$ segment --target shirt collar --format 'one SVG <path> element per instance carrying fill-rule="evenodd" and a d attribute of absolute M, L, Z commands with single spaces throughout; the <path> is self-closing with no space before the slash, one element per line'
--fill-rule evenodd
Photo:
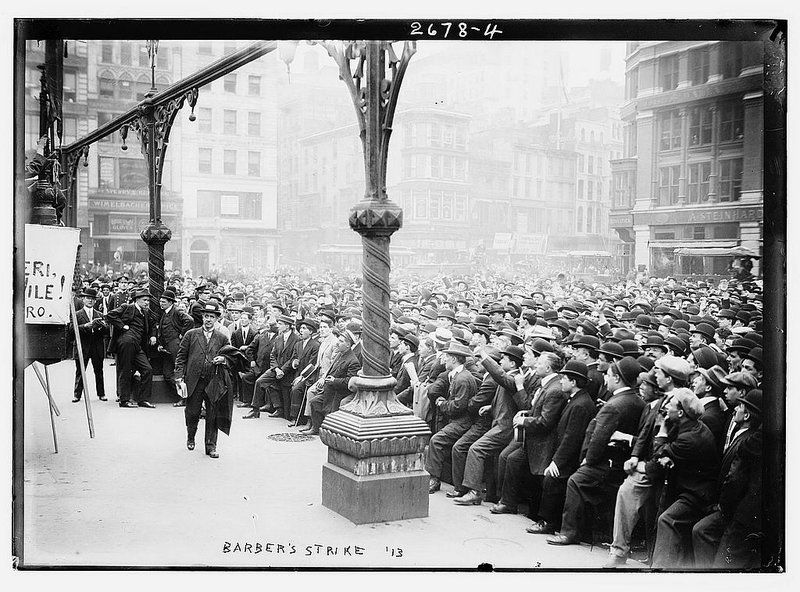
<path fill-rule="evenodd" d="M 542 387 L 544 387 L 548 385 L 552 380 L 558 376 L 558 374 L 556 373 L 551 373 L 542 378 L 541 383 Z"/>

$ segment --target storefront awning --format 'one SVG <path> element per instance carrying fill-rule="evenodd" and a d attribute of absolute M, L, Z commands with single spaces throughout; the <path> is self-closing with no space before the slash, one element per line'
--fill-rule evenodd
<path fill-rule="evenodd" d="M 753 251 L 745 247 L 736 245 L 731 247 L 721 247 L 717 246 L 701 247 L 683 247 L 674 249 L 675 255 L 690 256 L 715 256 L 738 257 L 745 256 L 750 257 L 759 258 L 759 255 Z"/>

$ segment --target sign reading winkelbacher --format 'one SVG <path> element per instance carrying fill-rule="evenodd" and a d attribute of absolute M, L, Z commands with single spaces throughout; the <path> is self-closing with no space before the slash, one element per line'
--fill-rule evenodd
<path fill-rule="evenodd" d="M 51 324 L 64 325 L 68 323 L 70 318 L 70 299 L 80 231 L 76 228 L 71 228 L 25 224 L 25 267 L 24 286 L 25 324 Z"/>

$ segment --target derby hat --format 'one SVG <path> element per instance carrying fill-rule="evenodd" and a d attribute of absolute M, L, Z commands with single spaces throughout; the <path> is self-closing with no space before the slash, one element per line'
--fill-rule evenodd
<path fill-rule="evenodd" d="M 532 351 L 538 355 L 540 355 L 545 352 L 553 352 L 554 350 L 553 346 L 547 341 L 543 339 L 539 338 L 533 338 L 526 344 Z"/>
<path fill-rule="evenodd" d="M 581 378 L 588 381 L 588 369 L 585 363 L 575 360 L 569 360 L 564 366 L 559 373 L 576 378 Z"/>
<path fill-rule="evenodd" d="M 645 355 L 637 357 L 637 361 L 646 373 L 653 369 L 654 365 L 654 361 L 652 358 Z"/>
<path fill-rule="evenodd" d="M 624 355 L 627 356 L 638 357 L 642 352 L 637 341 L 632 339 L 624 339 L 619 341 L 619 345 L 622 347 Z"/>
<path fill-rule="evenodd" d="M 760 347 L 755 347 L 742 357 L 746 359 L 751 359 L 759 365 L 763 364 L 762 360 L 763 356 L 763 349 Z"/>
<path fill-rule="evenodd" d="M 306 325 L 310 329 L 312 333 L 316 332 L 319 328 L 319 323 L 317 319 L 309 317 L 304 318 L 299 320 L 295 323 L 298 330 L 302 325 Z"/>
<path fill-rule="evenodd" d="M 621 345 L 612 341 L 606 341 L 598 348 L 598 353 L 602 353 L 606 355 L 609 359 L 616 360 L 622 359 L 624 356 L 624 351 Z"/>
<path fill-rule="evenodd" d="M 411 348 L 412 352 L 417 352 L 419 345 L 419 338 L 415 335 L 411 333 L 408 333 L 401 337 L 401 341 L 407 343 Z"/>
<path fill-rule="evenodd" d="M 669 335 L 664 341 L 666 345 L 671 346 L 674 350 L 676 354 L 683 356 L 686 352 L 686 344 L 683 339 L 675 335 Z"/>
<path fill-rule="evenodd" d="M 452 332 L 448 329 L 442 328 L 440 327 L 435 329 L 434 335 L 434 339 L 437 344 L 441 345 L 445 345 L 449 344 L 452 340 L 453 336 Z"/>
<path fill-rule="evenodd" d="M 628 356 L 626 356 L 612 363 L 612 366 L 616 369 L 617 373 L 625 384 L 630 387 L 636 386 L 639 374 L 642 372 L 643 368 L 635 358 Z"/>
<path fill-rule="evenodd" d="M 691 354 L 694 359 L 697 366 L 708 369 L 717 364 L 718 360 L 716 353 L 712 348 L 705 346 L 701 346 L 691 351 Z"/>
<path fill-rule="evenodd" d="M 512 345 L 500 351 L 501 353 L 516 361 L 521 365 L 524 361 L 524 351 L 522 347 Z"/>
<path fill-rule="evenodd" d="M 748 411 L 754 412 L 759 415 L 761 414 L 762 402 L 762 396 L 763 394 L 761 389 L 750 389 L 744 396 L 739 398 L 738 402 L 744 405 Z"/>
<path fill-rule="evenodd" d="M 694 329 L 689 332 L 694 333 L 698 333 L 706 337 L 710 341 L 714 341 L 714 336 L 715 330 L 713 326 L 705 322 L 701 322 L 696 325 Z"/>
<path fill-rule="evenodd" d="M 142 289 L 140 288 L 135 291 L 131 297 L 131 300 L 135 301 L 139 298 L 145 297 L 149 297 L 150 295 L 149 291 L 146 289 Z"/>
<path fill-rule="evenodd" d="M 670 350 L 669 349 L 664 340 L 660 335 L 649 335 L 646 340 L 642 347 L 644 348 L 653 347 L 658 348 L 662 350 L 666 353 Z"/>
<path fill-rule="evenodd" d="M 446 308 L 442 308 L 437 313 L 437 318 L 446 318 L 451 320 L 451 321 L 455 322 L 455 314 L 453 310 Z"/>
<path fill-rule="evenodd" d="M 97 298 L 98 297 L 98 293 L 96 289 L 92 288 L 85 288 L 87 289 L 83 289 L 79 295 L 81 297 Z"/>
<path fill-rule="evenodd" d="M 160 298 L 161 298 L 174 302 L 176 301 L 176 296 L 175 292 L 171 289 L 165 289 L 161 295 Z"/>
<path fill-rule="evenodd" d="M 596 353 L 600 345 L 599 339 L 593 335 L 581 335 L 583 336 L 578 336 L 578 338 L 573 345 L 573 348 L 584 348 Z"/>

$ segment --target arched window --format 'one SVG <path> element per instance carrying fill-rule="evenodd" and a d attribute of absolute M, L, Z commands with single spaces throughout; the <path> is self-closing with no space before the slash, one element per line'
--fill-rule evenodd
<path fill-rule="evenodd" d="M 132 77 L 127 73 L 123 73 L 120 77 L 118 84 L 118 93 L 117 97 L 120 99 L 124 99 L 129 100 L 133 99 L 134 91 L 134 82 Z"/>
<path fill-rule="evenodd" d="M 587 222 L 586 227 L 587 233 L 591 233 L 593 224 L 593 210 L 591 207 L 587 208 Z"/>
<path fill-rule="evenodd" d="M 583 231 L 583 208 L 579 206 L 577 210 L 577 229 L 576 229 L 579 233 Z"/>
<path fill-rule="evenodd" d="M 162 90 L 169 86 L 170 86 L 171 83 L 169 79 L 164 75 L 159 75 L 156 77 L 156 81 L 157 87 L 161 90 Z"/>

